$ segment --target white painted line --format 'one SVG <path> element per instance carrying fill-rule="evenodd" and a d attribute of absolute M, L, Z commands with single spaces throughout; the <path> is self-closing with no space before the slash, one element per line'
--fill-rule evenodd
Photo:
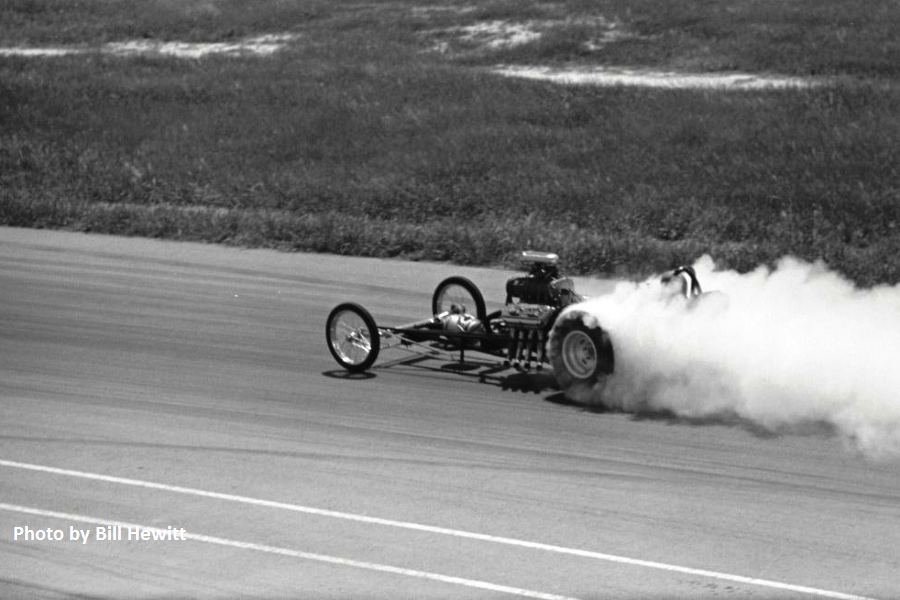
<path fill-rule="evenodd" d="M 736 583 L 839 600 L 876 600 L 873 598 L 776 581 L 639 559 L 518 539 L 401 521 L 380 518 L 267 500 L 145 481 L 0 459 L 0 467 L 15 468 L 158 490 L 296 512 L 365 523 L 406 529 L 544 551 L 671 572 L 703 577 Z"/>
<path fill-rule="evenodd" d="M 445 583 L 540 600 L 578 600 L 569 597 L 502 585 L 476 580 L 380 564 L 300 551 L 291 549 L 200 534 L 185 532 L 183 537 L 188 540 L 308 560 L 393 574 Z M 0 503 L 0 510 L 51 518 L 105 526 L 110 525 L 137 529 L 165 534 L 168 530 L 145 525 L 15 505 Z"/>

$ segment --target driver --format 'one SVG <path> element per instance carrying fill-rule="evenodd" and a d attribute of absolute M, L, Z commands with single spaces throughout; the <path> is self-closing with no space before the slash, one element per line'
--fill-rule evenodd
<path fill-rule="evenodd" d="M 465 307 L 457 304 L 452 304 L 449 311 L 439 317 L 444 329 L 450 331 L 456 331 L 464 333 L 485 333 L 485 328 L 482 322 L 476 317 L 465 312 Z"/>

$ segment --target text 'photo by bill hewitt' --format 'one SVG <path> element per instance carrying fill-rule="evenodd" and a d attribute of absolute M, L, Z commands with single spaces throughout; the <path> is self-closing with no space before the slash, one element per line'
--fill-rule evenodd
<path fill-rule="evenodd" d="M 900 5 L 896 1 L 642 0 L 0 0 L 0 599 L 400 600 L 900 600 L 900 35 Z"/>

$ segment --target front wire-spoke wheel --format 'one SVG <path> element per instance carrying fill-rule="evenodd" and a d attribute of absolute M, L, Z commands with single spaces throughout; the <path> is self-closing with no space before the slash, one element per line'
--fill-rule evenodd
<path fill-rule="evenodd" d="M 436 287 L 432 300 L 432 311 L 435 316 L 447 312 L 453 312 L 453 307 L 457 306 L 457 312 L 462 312 L 473 315 L 484 323 L 486 319 L 486 308 L 483 296 L 477 286 L 469 279 L 459 276 L 453 276 L 444 280 Z"/>
<path fill-rule="evenodd" d="M 328 348 L 335 360 L 345 369 L 351 372 L 364 372 L 374 364 L 380 350 L 380 335 L 374 320 L 368 311 L 360 305 L 353 303 L 345 303 L 339 305 L 332 310 L 328 317 L 326 325 L 326 337 Z"/>

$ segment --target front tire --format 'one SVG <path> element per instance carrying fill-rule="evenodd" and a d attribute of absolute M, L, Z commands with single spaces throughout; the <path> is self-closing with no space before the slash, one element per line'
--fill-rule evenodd
<path fill-rule="evenodd" d="M 373 365 L 380 351 L 380 335 L 374 320 L 369 312 L 359 304 L 351 303 L 344 303 L 335 307 L 329 315 L 326 324 L 326 339 L 329 350 L 340 366 L 350 372 L 357 373 L 366 371 Z"/>
<path fill-rule="evenodd" d="M 548 352 L 556 380 L 564 394 L 572 400 L 590 405 L 601 404 L 602 391 L 607 377 L 614 372 L 614 356 L 612 344 L 607 332 L 598 326 L 589 327 L 583 323 L 583 313 L 569 313 L 554 326 L 548 345 Z"/>

